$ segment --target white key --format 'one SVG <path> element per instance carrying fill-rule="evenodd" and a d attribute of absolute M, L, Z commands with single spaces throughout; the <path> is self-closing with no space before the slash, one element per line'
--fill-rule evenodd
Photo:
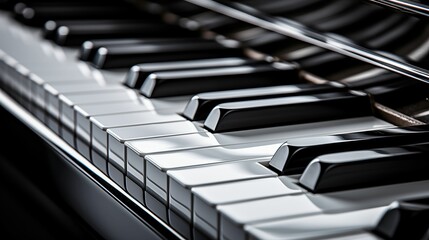
<path fill-rule="evenodd" d="M 192 195 L 191 190 L 193 187 L 226 182 L 245 180 L 276 176 L 278 175 L 261 164 L 265 163 L 269 159 L 258 159 L 256 160 L 252 160 L 240 162 L 235 162 L 204 167 L 200 167 L 178 170 L 172 170 L 167 173 L 169 180 L 168 201 L 169 207 L 182 215 L 187 220 L 192 221 Z M 147 184 L 155 184 L 157 183 L 147 182 Z"/>
<path fill-rule="evenodd" d="M 245 239 L 245 231 L 244 229 L 246 225 L 266 222 L 278 219 L 284 219 L 326 213 L 344 212 L 362 209 L 386 206 L 397 200 L 427 196 L 429 193 L 429 181 L 420 181 L 401 184 L 396 184 L 370 188 L 321 194 L 312 194 L 310 193 L 297 195 L 293 195 L 243 202 L 218 206 L 218 210 L 221 216 L 220 225 L 220 237 L 226 239 Z"/>
<path fill-rule="evenodd" d="M 232 132 L 219 134 L 203 133 L 205 132 L 167 137 L 129 141 L 125 142 L 127 154 L 126 153 L 127 176 L 141 186 L 145 188 L 145 180 L 158 183 L 155 189 L 147 188 L 161 193 L 161 196 L 168 196 L 166 180 L 167 178 L 166 172 L 170 170 L 215 163 L 248 160 L 263 157 L 271 157 L 282 143 L 289 138 L 304 136 L 311 136 L 331 133 L 336 132 L 349 132 L 375 128 L 387 127 L 392 125 L 386 122 L 370 117 L 350 119 L 280 127 L 260 129 L 256 130 Z M 146 177 L 149 172 L 151 177 Z M 162 200 L 167 200 L 161 197 Z"/>
<path fill-rule="evenodd" d="M 246 225 L 245 230 L 248 234 L 250 239 L 270 239 L 274 240 L 279 239 L 301 240 L 308 239 L 318 239 L 347 234 L 373 229 L 378 223 L 380 219 L 390 206 L 383 206 L 372 208 L 347 212 L 322 214 L 286 219 L 265 222 L 263 223 Z"/>
<path fill-rule="evenodd" d="M 274 197 L 284 195 L 299 194 L 305 192 L 301 189 L 295 186 L 288 177 L 282 176 L 280 177 L 273 177 L 250 180 L 240 181 L 227 183 L 193 187 L 192 189 L 193 199 L 193 220 L 194 228 L 203 233 L 211 238 L 216 239 L 218 238 L 217 233 L 219 218 L 218 220 L 217 206 L 237 202 L 270 197 Z"/>
<path fill-rule="evenodd" d="M 108 135 L 106 131 L 107 129 L 117 127 L 158 123 L 182 121 L 186 120 L 181 116 L 175 113 L 166 113 L 151 111 L 144 111 L 142 112 L 135 112 L 111 115 L 106 115 L 100 116 L 90 117 L 91 125 L 91 142 L 90 146 L 91 152 L 91 157 L 92 161 L 97 162 L 106 162 L 108 151 L 107 153 L 108 145 Z"/>
<path fill-rule="evenodd" d="M 122 102 L 103 103 L 91 104 L 93 103 L 74 105 L 75 122 L 74 124 L 76 139 L 75 138 L 76 144 L 75 146 L 80 153 L 89 159 L 90 159 L 90 152 L 89 148 L 91 137 L 91 125 L 90 116 L 95 120 L 99 116 L 121 114 L 126 113 L 146 111 L 153 111 L 163 113 L 174 113 L 180 111 L 185 105 L 188 99 L 187 97 L 164 98 L 160 99 L 148 99 L 142 96 L 139 96 L 135 99 L 131 99 L 130 101 Z"/>

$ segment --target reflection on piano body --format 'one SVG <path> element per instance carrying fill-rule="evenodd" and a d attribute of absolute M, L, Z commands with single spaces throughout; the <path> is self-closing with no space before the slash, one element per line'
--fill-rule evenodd
<path fill-rule="evenodd" d="M 19 127 L 4 130 L 30 152 L 39 147 L 28 141 L 34 138 L 44 146 L 49 156 L 32 154 L 32 163 L 24 163 L 24 173 L 31 166 L 48 178 L 47 185 L 102 239 L 424 239 L 428 238 L 429 180 L 428 143 L 429 25 L 425 14 L 429 8 L 417 1 L 329 1 L 307 0 L 270 1 L 251 0 L 235 1 L 98 1 L 0 0 L 0 56 L 1 104 L 11 125 L 24 124 L 29 135 L 13 136 Z M 6 157 L 12 150 L 4 149 Z"/>

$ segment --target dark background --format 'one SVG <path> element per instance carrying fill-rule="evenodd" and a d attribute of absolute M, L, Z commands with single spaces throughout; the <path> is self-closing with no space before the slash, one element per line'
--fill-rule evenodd
<path fill-rule="evenodd" d="M 4 109 L 0 107 L 0 185 L 0 239 L 95 239 L 103 239 L 94 231 L 68 206 L 56 191 L 49 173 L 48 160 L 50 156 L 48 147 L 29 129 Z"/>

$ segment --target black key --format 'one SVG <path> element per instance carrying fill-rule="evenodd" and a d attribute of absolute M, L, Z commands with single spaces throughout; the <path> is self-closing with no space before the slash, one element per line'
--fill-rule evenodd
<path fill-rule="evenodd" d="M 209 114 L 212 109 L 219 104 L 229 102 L 233 102 L 262 99 L 271 98 L 292 96 L 313 94 L 327 92 L 343 91 L 344 89 L 343 85 L 334 82 L 330 82 L 325 84 L 318 84 L 306 83 L 293 85 L 289 85 L 270 87 L 249 89 L 235 90 L 214 92 L 197 94 L 191 98 L 183 112 L 183 116 L 194 121 L 204 120 Z"/>
<path fill-rule="evenodd" d="M 143 11 L 138 11 L 137 8 L 131 8 L 128 6 L 92 6 L 79 5 L 75 6 L 43 6 L 25 7 L 17 17 L 22 23 L 33 26 L 43 26 L 47 21 L 51 20 L 55 20 L 88 19 L 128 19 L 132 16 L 136 18 L 140 15 L 144 15 Z"/>
<path fill-rule="evenodd" d="M 299 124 L 311 122 L 322 121 L 371 115 L 371 106 L 369 96 L 362 92 L 350 91 L 339 92 L 277 98 L 227 103 L 220 104 L 213 109 L 205 121 L 204 126 L 212 132 L 220 132 L 242 130 L 257 128 L 270 127 L 282 125 Z"/>
<path fill-rule="evenodd" d="M 231 67 L 207 68 L 188 70 L 167 71 L 151 73 L 141 87 L 140 92 L 147 97 L 160 97 L 186 95 L 194 95 L 198 93 L 226 90 L 240 89 L 271 86 L 283 85 L 297 83 L 302 81 L 299 76 L 299 70 L 295 65 L 287 63 L 272 63 L 262 62 L 264 63 L 249 64 Z"/>
<path fill-rule="evenodd" d="M 380 236 L 384 239 L 394 240 L 409 239 L 420 239 L 418 240 L 428 239 L 429 227 L 429 198 L 427 197 L 397 201 L 393 202 L 390 206 L 391 206 L 384 214 L 373 231 L 376 234 Z"/>
<path fill-rule="evenodd" d="M 199 33 L 195 32 L 189 31 L 178 26 L 163 23 L 139 22 L 130 23 L 128 22 L 116 22 L 114 23 L 86 24 L 76 24 L 65 26 L 60 26 L 57 30 L 54 41 L 58 44 L 64 46 L 76 46 L 81 44 L 87 40 L 100 39 L 125 38 L 155 38 L 170 37 L 174 38 L 183 37 L 197 37 Z"/>
<path fill-rule="evenodd" d="M 299 179 L 300 184 L 312 192 L 318 193 L 370 187 L 414 181 L 425 180 L 429 179 L 429 163 L 428 159 L 429 155 L 429 144 L 425 144 L 411 145 L 400 147 L 379 148 L 368 150 L 352 151 L 322 155 L 313 160 L 307 167 Z"/>
<path fill-rule="evenodd" d="M 147 44 L 162 43 L 160 42 L 167 43 L 171 43 L 191 41 L 189 38 L 168 38 L 127 38 L 119 39 L 121 38 L 113 39 L 108 39 L 90 40 L 86 41 L 82 44 L 80 49 L 78 58 L 83 61 L 87 61 L 92 62 L 95 55 L 99 48 L 109 46 L 126 45 Z M 203 39 L 197 38 L 191 40 L 194 41 L 209 41 Z"/>
<path fill-rule="evenodd" d="M 345 151 L 361 150 L 371 148 L 389 147 L 423 142 L 429 138 L 429 125 L 419 125 L 421 126 L 398 127 L 349 133 L 331 135 L 289 139 L 276 151 L 269 163 L 269 167 L 282 174 L 290 174 L 301 173 L 309 163 L 320 155 Z"/>
<path fill-rule="evenodd" d="M 92 19 L 84 20 L 78 19 L 80 20 L 50 20 L 45 23 L 42 30 L 42 34 L 44 38 L 51 40 L 55 40 L 57 33 L 58 29 L 62 26 L 66 27 L 76 25 L 104 25 L 125 24 L 136 24 L 140 23 L 144 24 L 151 23 L 161 23 L 161 21 L 156 19 L 147 20 L 143 19 Z"/>
<path fill-rule="evenodd" d="M 155 72 L 163 71 L 178 70 L 190 69 L 219 67 L 238 66 L 250 63 L 253 63 L 257 61 L 249 58 L 230 57 L 226 58 L 220 58 L 204 59 L 188 60 L 169 62 L 160 62 L 141 64 L 136 65 L 130 68 L 125 78 L 124 83 L 125 85 L 136 89 L 140 89 L 145 79 L 151 74 Z"/>
<path fill-rule="evenodd" d="M 187 42 L 167 43 L 141 44 L 115 46 L 100 48 L 94 57 L 93 63 L 95 67 L 104 69 L 113 68 L 129 67 L 136 64 L 143 63 L 157 62 L 174 61 L 207 58 L 230 57 L 236 57 L 243 56 L 242 49 L 237 47 L 227 47 L 222 45 L 215 41 L 200 42 L 200 40 L 192 41 L 191 40 Z M 164 29 L 159 30 L 164 31 Z"/>

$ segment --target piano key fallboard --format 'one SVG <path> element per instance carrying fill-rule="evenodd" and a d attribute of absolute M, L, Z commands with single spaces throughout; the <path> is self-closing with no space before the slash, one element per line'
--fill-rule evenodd
<path fill-rule="evenodd" d="M 4 110 L 30 129 L 56 156 L 55 160 L 33 156 L 32 161 L 49 161 L 53 167 L 43 172 L 50 177 L 67 203 L 102 239 L 427 239 L 429 235 L 428 206 L 429 190 L 428 157 L 429 81 L 429 25 L 425 12 L 429 9 L 424 3 L 399 1 L 328 1 L 308 0 L 268 1 L 252 0 L 234 1 L 142 1 L 0 0 L 0 103 Z"/>

